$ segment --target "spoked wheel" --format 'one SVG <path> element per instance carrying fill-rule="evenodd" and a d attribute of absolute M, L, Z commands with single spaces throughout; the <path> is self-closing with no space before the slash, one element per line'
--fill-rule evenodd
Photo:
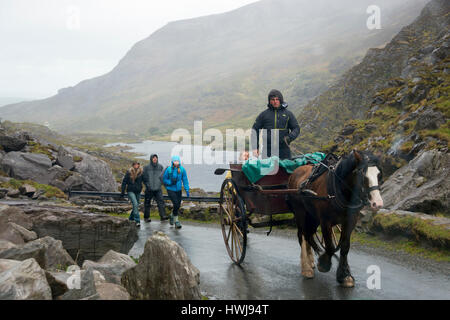
<path fill-rule="evenodd" d="M 243 200 L 238 193 L 236 185 L 231 179 L 226 179 L 222 184 L 219 207 L 220 220 L 224 239 L 227 250 L 230 257 L 234 262 L 238 264 L 242 263 L 245 257 L 247 240 L 247 218 Z"/>
<path fill-rule="evenodd" d="M 335 248 L 336 248 L 339 242 L 341 235 L 341 225 L 336 225 L 332 227 L 332 240 Z M 316 241 L 320 246 L 321 248 L 325 250 L 325 243 L 323 235 L 321 229 L 320 225 L 314 236 L 315 236 Z M 319 231 L 320 229 L 320 233 Z"/>

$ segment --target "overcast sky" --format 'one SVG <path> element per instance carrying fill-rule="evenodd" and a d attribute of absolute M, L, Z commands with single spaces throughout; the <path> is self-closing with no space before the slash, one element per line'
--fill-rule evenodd
<path fill-rule="evenodd" d="M 0 97 L 14 97 L 31 99 L 52 96 L 61 88 L 75 85 L 80 81 L 109 72 L 136 42 L 145 38 L 169 22 L 229 11 L 257 1 L 255 0 L 0 0 L 0 93 Z"/>

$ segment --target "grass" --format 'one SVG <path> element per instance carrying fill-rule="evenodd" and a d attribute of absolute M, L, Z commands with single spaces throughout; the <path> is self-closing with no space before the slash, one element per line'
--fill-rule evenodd
<path fill-rule="evenodd" d="M 401 216 L 393 214 L 385 215 L 387 214 L 378 214 L 374 219 L 373 224 L 374 228 L 382 231 L 387 234 L 392 235 L 405 234 L 411 236 L 415 242 L 419 243 L 423 241 L 426 242 L 435 247 L 439 247 L 448 251 L 450 247 L 450 231 L 444 227 L 439 225 L 434 225 L 429 221 L 417 217 L 409 216 Z"/>

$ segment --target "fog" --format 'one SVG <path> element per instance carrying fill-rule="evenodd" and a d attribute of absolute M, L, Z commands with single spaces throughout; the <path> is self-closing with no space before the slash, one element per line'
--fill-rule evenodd
<path fill-rule="evenodd" d="M 145 38 L 155 31 L 171 21 L 225 12 L 256 1 L 254 0 L 171 0 L 159 1 L 137 0 L 42 0 L 38 1 L 28 0 L 1 0 L 0 5 L 0 42 L 2 46 L 0 53 L 0 105 L 13 102 L 18 98 L 27 99 L 43 98 L 53 95 L 61 88 L 74 85 L 83 80 L 109 72 L 136 42 Z"/>

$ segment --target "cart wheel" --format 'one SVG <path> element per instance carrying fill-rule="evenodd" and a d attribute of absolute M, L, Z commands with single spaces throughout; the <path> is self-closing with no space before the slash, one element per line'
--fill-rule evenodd
<path fill-rule="evenodd" d="M 341 225 L 336 225 L 332 227 L 332 240 L 335 248 L 336 248 L 339 242 L 341 235 Z M 321 227 L 319 226 L 314 236 L 315 236 L 316 241 L 320 246 L 324 251 L 325 249 L 325 243 L 322 232 L 321 231 Z M 320 233 L 319 231 L 320 229 Z"/>
<path fill-rule="evenodd" d="M 242 263 L 245 257 L 247 240 L 247 219 L 243 199 L 238 195 L 238 190 L 234 181 L 230 179 L 226 179 L 222 184 L 219 207 L 220 220 L 224 239 L 227 250 L 230 257 L 234 262 L 238 264 Z"/>

